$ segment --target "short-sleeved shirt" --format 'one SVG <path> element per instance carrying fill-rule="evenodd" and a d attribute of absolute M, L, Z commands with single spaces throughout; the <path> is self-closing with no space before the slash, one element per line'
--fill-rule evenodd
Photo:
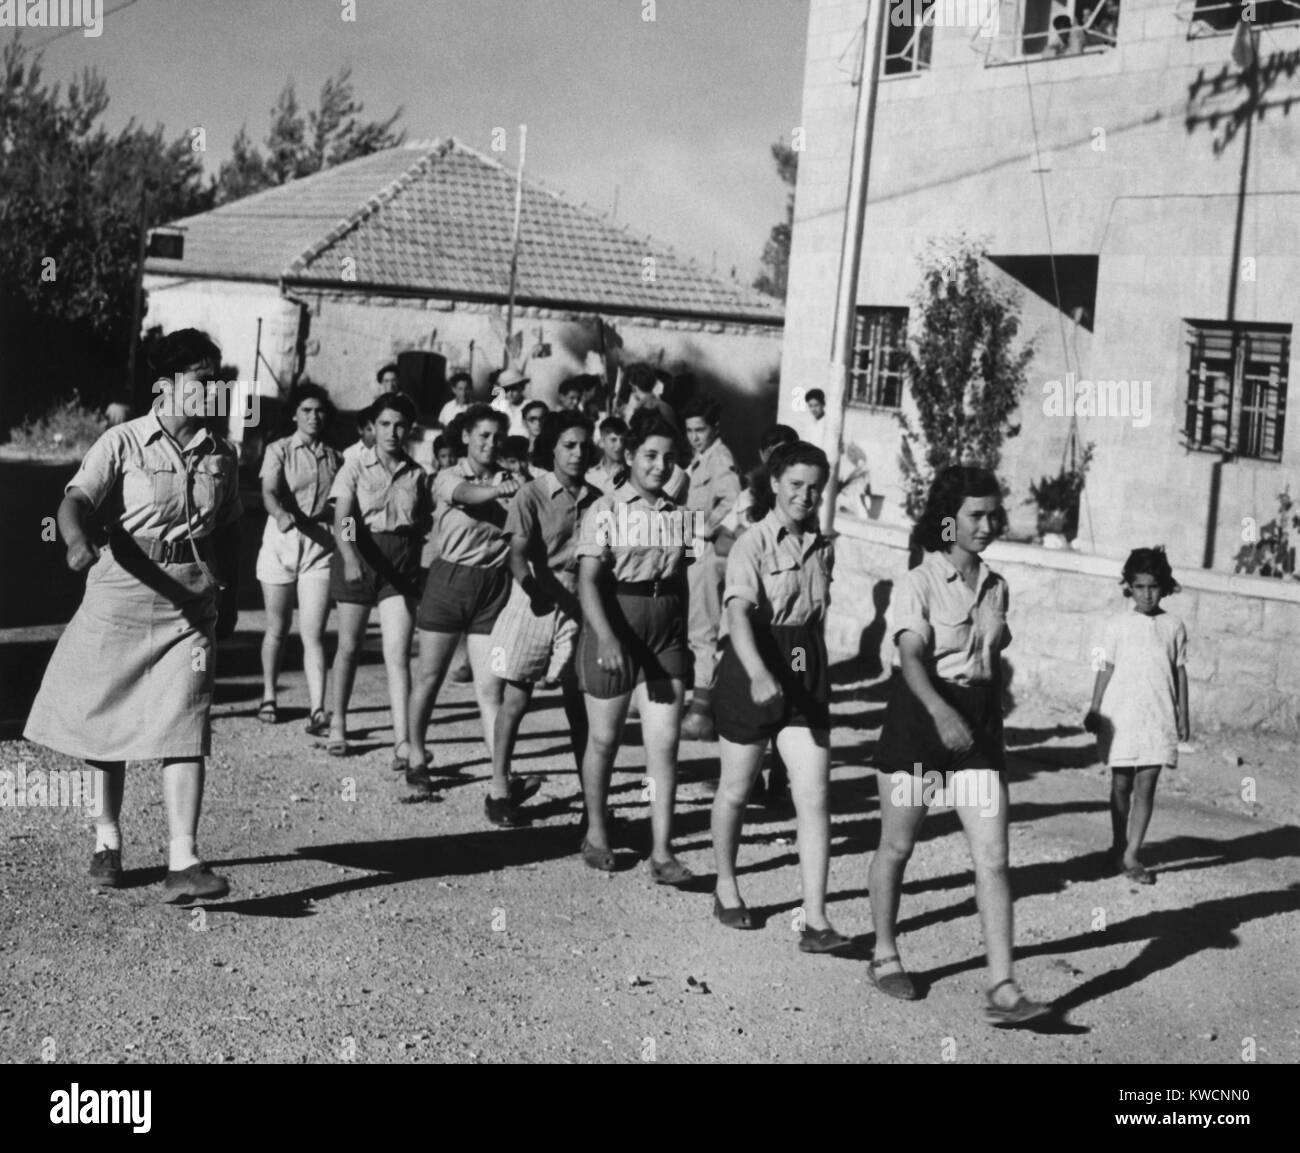
<path fill-rule="evenodd" d="M 163 428 L 155 411 L 109 429 L 94 443 L 64 492 L 75 488 L 84 493 L 109 529 L 118 529 L 130 535 L 174 542 L 192 538 L 201 539 L 242 516 L 238 479 L 238 453 L 232 444 L 204 427 L 181 449 Z"/>
<path fill-rule="evenodd" d="M 654 504 L 645 499 L 629 482 L 597 499 L 585 514 L 576 550 L 577 557 L 597 557 L 610 564 L 616 581 L 635 582 L 669 578 L 678 574 L 684 566 L 686 543 L 693 539 L 690 533 L 690 513 L 662 495 Z"/>
<path fill-rule="evenodd" d="M 577 568 L 576 546 L 583 516 L 601 495 L 591 484 L 582 483 L 576 497 L 571 494 L 554 472 L 549 472 L 523 486 L 510 505 L 506 521 L 506 532 L 511 536 L 522 536 L 528 539 L 527 559 L 535 571 L 546 569 L 564 578 L 572 578 Z"/>
<path fill-rule="evenodd" d="M 431 504 L 428 476 L 411 457 L 403 453 L 395 470 L 391 476 L 376 447 L 363 447 L 354 460 L 345 462 L 336 477 L 329 496 L 336 501 L 351 495 L 366 527 L 372 532 L 396 532 L 422 527 L 429 514 Z"/>
<path fill-rule="evenodd" d="M 1149 616 L 1130 609 L 1108 618 L 1100 637 L 1101 654 L 1112 674 L 1099 712 L 1112 722 L 1105 758 L 1112 767 L 1154 764 L 1177 765 L 1177 669 L 1187 662 L 1187 632 L 1181 619 L 1164 611 Z"/>
<path fill-rule="evenodd" d="M 434 482 L 434 523 L 433 536 L 437 557 L 446 562 L 459 565 L 494 568 L 506 563 L 509 549 L 509 535 L 506 530 L 507 511 L 512 498 L 496 499 L 472 506 L 457 504 L 452 495 L 463 482 L 493 487 L 503 483 L 510 477 L 504 470 L 485 476 L 475 476 L 466 457 L 453 465 L 439 472 Z"/>
<path fill-rule="evenodd" d="M 924 663 L 927 671 L 951 682 L 966 684 L 991 682 L 997 674 L 999 653 L 1011 643 L 1012 635 L 1007 623 L 1009 593 L 1006 581 L 981 561 L 977 573 L 976 591 L 972 591 L 944 552 L 925 552 L 923 561 L 896 584 L 888 615 L 888 633 L 896 642 L 901 631 L 917 632 L 925 644 Z M 902 667 L 899 653 L 895 653 L 894 667 Z"/>
<path fill-rule="evenodd" d="M 607 494 L 613 490 L 615 472 L 603 459 L 600 463 L 587 470 L 585 477 L 586 483 L 597 489 L 603 494 Z"/>
<path fill-rule="evenodd" d="M 260 473 L 260 479 L 276 479 L 292 497 L 299 511 L 308 519 L 319 519 L 326 512 L 333 483 L 343 464 L 342 454 L 322 442 L 309 443 L 298 431 L 290 436 L 274 442 L 266 449 Z"/>
<path fill-rule="evenodd" d="M 718 527 L 735 502 L 741 491 L 740 478 L 731 452 L 720 439 L 715 439 L 711 445 L 692 460 L 687 471 L 690 483 L 686 504 L 691 510 L 705 513 L 707 527 L 711 530 Z"/>
<path fill-rule="evenodd" d="M 738 536 L 752 526 L 748 513 L 753 504 L 753 488 L 744 488 L 727 514 L 722 521 L 720 527 Z"/>
<path fill-rule="evenodd" d="M 723 595 L 724 614 L 720 626 L 720 635 L 727 635 L 726 603 L 734 597 L 755 605 L 754 622 L 756 626 L 796 626 L 823 621 L 828 610 L 833 566 L 833 548 L 830 539 L 815 528 L 797 535 L 781 523 L 774 509 L 738 539 L 728 557 Z"/>
<path fill-rule="evenodd" d="M 470 404 L 461 405 L 453 398 L 443 406 L 438 417 L 439 423 L 445 430 L 456 417 L 461 415 L 468 411 Z"/>
<path fill-rule="evenodd" d="M 507 416 L 509 424 L 506 436 L 519 436 L 528 437 L 528 430 L 523 418 L 523 412 L 528 403 L 526 398 L 519 406 L 512 405 L 505 396 L 501 395 L 491 401 L 490 407 Z"/>

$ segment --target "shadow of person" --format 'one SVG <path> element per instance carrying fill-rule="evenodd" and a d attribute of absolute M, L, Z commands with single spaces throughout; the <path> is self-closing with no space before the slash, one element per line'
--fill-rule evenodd
<path fill-rule="evenodd" d="M 871 621 L 864 629 L 861 636 L 860 650 L 864 675 L 868 680 L 876 680 L 884 671 L 881 652 L 887 629 L 887 612 L 892 598 L 893 582 L 889 580 L 876 581 L 872 589 L 872 599 L 875 612 Z"/>

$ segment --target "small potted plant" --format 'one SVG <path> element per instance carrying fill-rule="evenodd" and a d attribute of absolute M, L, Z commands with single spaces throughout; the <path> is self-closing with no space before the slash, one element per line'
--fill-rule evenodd
<path fill-rule="evenodd" d="M 1094 446 L 1088 445 L 1076 466 L 1069 469 L 1064 468 L 1056 477 L 1043 477 L 1037 484 L 1031 484 L 1029 503 L 1036 503 L 1038 510 L 1038 531 L 1043 547 L 1059 549 L 1068 547 L 1078 533 L 1079 503 Z"/>

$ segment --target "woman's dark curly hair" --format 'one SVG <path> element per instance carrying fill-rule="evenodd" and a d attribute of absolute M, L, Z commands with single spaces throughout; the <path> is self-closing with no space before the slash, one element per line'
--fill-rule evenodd
<path fill-rule="evenodd" d="M 323 386 L 304 380 L 293 386 L 287 399 L 285 413 L 286 434 L 292 434 L 296 428 L 295 416 L 299 407 L 305 400 L 318 400 L 323 410 L 325 427 L 329 426 L 335 414 L 335 409 L 328 392 Z"/>
<path fill-rule="evenodd" d="M 628 430 L 624 435 L 623 442 L 625 454 L 634 455 L 645 442 L 656 437 L 669 439 L 676 451 L 678 443 L 677 431 L 656 409 L 635 412 L 629 422 Z M 613 479 L 614 487 L 619 487 L 628 481 L 630 474 L 630 467 L 625 465 Z"/>
<path fill-rule="evenodd" d="M 1123 594 L 1126 598 L 1131 596 L 1131 584 L 1137 575 L 1149 575 L 1156 579 L 1162 598 L 1181 591 L 1181 587 L 1174 577 L 1163 545 L 1149 548 L 1139 548 L 1132 551 L 1123 566 L 1121 583 L 1124 587 Z"/>
<path fill-rule="evenodd" d="M 508 432 L 509 418 L 503 413 L 484 403 L 475 403 L 449 423 L 444 433 L 456 459 L 464 458 L 467 450 L 463 438 L 465 433 L 472 431 L 478 424 L 486 420 L 495 421 L 502 436 Z"/>
<path fill-rule="evenodd" d="M 791 444 L 781 444 L 774 448 L 766 463 L 755 471 L 752 488 L 753 498 L 748 513 L 750 523 L 757 524 L 775 507 L 775 494 L 772 487 L 772 481 L 777 480 L 793 466 L 804 465 L 821 469 L 823 488 L 828 478 L 830 470 L 828 458 L 823 450 L 807 442 L 798 441 Z M 815 509 L 809 514 L 808 521 L 815 524 L 817 513 Z"/>
<path fill-rule="evenodd" d="M 946 551 L 953 542 L 944 538 L 945 525 L 955 523 L 955 518 L 967 498 L 997 497 L 1001 502 L 1002 490 L 1000 482 L 991 471 L 978 467 L 955 465 L 946 467 L 935 476 L 929 491 L 925 508 L 913 529 L 911 540 L 912 548 L 930 552 Z M 1000 534 L 1005 526 L 1005 514 L 995 519 L 994 528 Z"/>
<path fill-rule="evenodd" d="M 592 462 L 594 428 L 592 423 L 580 410 L 559 410 L 547 412 L 543 417 L 542 426 L 533 447 L 532 462 L 537 468 L 554 469 L 554 449 L 561 435 L 568 430 L 575 428 L 585 429 L 588 435 L 587 448 L 587 465 Z"/>

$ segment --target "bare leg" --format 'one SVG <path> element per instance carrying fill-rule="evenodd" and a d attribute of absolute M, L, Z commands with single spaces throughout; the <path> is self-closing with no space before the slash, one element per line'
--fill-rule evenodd
<path fill-rule="evenodd" d="M 1128 830 L 1124 863 L 1126 868 L 1140 867 L 1139 855 L 1152 815 L 1155 793 L 1162 765 L 1138 766 L 1133 789 L 1131 824 Z"/>
<path fill-rule="evenodd" d="M 955 810 L 964 828 L 971 851 L 975 874 L 976 898 L 983 928 L 989 988 L 993 989 L 1002 982 L 1013 978 L 1013 907 L 1009 879 L 1008 825 L 1009 796 L 1000 775 L 991 769 L 967 768 L 953 774 L 955 791 L 960 801 L 962 784 L 957 778 L 967 777 L 966 804 L 955 804 Z M 1016 1000 L 1016 991 L 1003 986 L 997 998 L 1009 1004 Z M 973 798 L 988 798 L 991 803 L 985 806 Z M 976 774 L 984 774 L 993 779 L 980 782 Z"/>
<path fill-rule="evenodd" d="M 346 718 L 361 646 L 371 611 L 370 606 L 339 602 L 338 607 L 338 644 L 333 671 L 334 677 L 334 708 L 330 729 L 330 741 L 343 741 L 346 736 Z"/>
<path fill-rule="evenodd" d="M 205 767 L 204 757 L 185 759 L 165 759 L 163 767 L 163 789 L 170 836 L 172 840 L 184 836 L 196 838 L 204 787 Z"/>
<path fill-rule="evenodd" d="M 671 681 L 673 698 L 670 702 L 651 701 L 645 682 L 637 685 L 633 694 L 640 714 L 647 761 L 647 775 L 651 783 L 652 860 L 662 865 L 675 860 L 671 845 L 676 782 L 676 773 L 684 691 L 683 682 L 675 678 Z"/>
<path fill-rule="evenodd" d="M 564 710 L 569 729 L 579 780 L 581 782 L 583 760 L 588 738 L 588 721 L 585 701 L 577 682 L 576 676 L 570 674 L 562 680 L 562 697 Z"/>
<path fill-rule="evenodd" d="M 631 695 L 627 694 L 609 699 L 598 698 L 586 694 L 586 710 L 589 721 L 589 731 L 582 767 L 582 780 L 588 819 L 587 841 L 595 849 L 606 851 L 610 849 L 607 819 L 607 807 L 610 779 Z"/>
<path fill-rule="evenodd" d="M 795 805 L 798 852 L 800 865 L 805 925 L 808 929 L 821 930 L 831 927 L 826 915 L 825 900 L 829 870 L 830 842 L 830 822 L 828 804 L 829 764 L 829 739 L 826 733 L 815 736 L 812 730 L 805 728 L 787 728 L 778 733 L 776 742 L 785 763 L 794 767 L 790 772 L 790 784 Z M 756 750 L 761 761 L 762 748 L 760 744 Z"/>
<path fill-rule="evenodd" d="M 304 669 L 309 695 L 309 709 L 313 713 L 324 708 L 327 663 L 325 654 L 324 637 L 330 604 L 328 579 L 311 578 L 298 581 L 299 624 L 304 652 Z"/>
<path fill-rule="evenodd" d="M 411 675 L 409 658 L 412 626 L 412 613 L 404 597 L 394 596 L 379 601 L 379 613 L 394 735 L 395 755 L 400 755 L 400 748 L 407 738 L 409 727 L 408 707 L 410 698 Z"/>
<path fill-rule="evenodd" d="M 455 633 L 443 633 L 419 629 L 419 654 L 412 682 L 412 692 L 409 713 L 409 740 L 408 763 L 412 769 L 426 766 L 425 742 L 433 708 L 460 636 Z"/>
<path fill-rule="evenodd" d="M 504 690 L 501 704 L 495 719 L 494 744 L 492 753 L 493 777 L 490 788 L 493 798 L 505 799 L 509 798 L 509 784 L 510 768 L 521 722 L 528 708 L 533 689 L 531 682 L 503 682 Z"/>
<path fill-rule="evenodd" d="M 96 817 L 96 825 L 107 826 L 115 825 L 119 822 L 124 793 L 125 779 L 125 762 L 87 761 L 87 765 L 99 775 L 93 786 L 94 790 L 93 795 L 102 799 L 102 810 Z"/>
<path fill-rule="evenodd" d="M 267 620 L 261 651 L 261 659 L 263 675 L 262 701 L 276 701 L 278 676 L 281 668 L 284 642 L 291 627 L 294 595 L 294 586 L 290 584 L 271 584 L 261 581 Z"/>
<path fill-rule="evenodd" d="M 735 874 L 735 869 L 746 801 L 755 777 L 760 770 L 765 743 L 747 744 L 736 743 L 719 736 L 720 778 L 712 805 L 711 827 L 717 874 L 716 892 L 718 899 L 725 908 L 735 908 L 743 904 Z"/>
<path fill-rule="evenodd" d="M 927 811 L 926 806 L 913 788 L 913 779 L 910 773 L 889 773 L 880 769 L 877 778 L 881 822 L 880 841 L 869 870 L 870 899 L 875 935 L 875 958 L 897 957 L 899 953 L 896 938 L 896 929 L 904 871 Z M 880 965 L 877 971 L 882 976 L 901 968 L 901 963 Z"/>
<path fill-rule="evenodd" d="M 501 705 L 504 682 L 492 672 L 492 648 L 490 634 L 470 634 L 467 639 L 468 655 L 471 669 L 474 675 L 474 689 L 480 711 L 484 740 L 491 760 L 493 758 L 496 718 Z"/>
<path fill-rule="evenodd" d="M 1127 853 L 1131 800 L 1134 782 L 1134 770 L 1130 768 L 1113 768 L 1111 797 L 1112 855 L 1118 863 Z"/>

